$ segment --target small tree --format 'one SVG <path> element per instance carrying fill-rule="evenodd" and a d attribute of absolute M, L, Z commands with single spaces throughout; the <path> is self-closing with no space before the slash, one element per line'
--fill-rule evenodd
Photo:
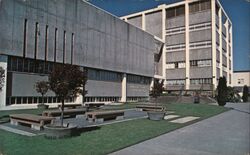
<path fill-rule="evenodd" d="M 35 87 L 37 92 L 41 94 L 42 96 L 42 101 L 41 105 L 44 105 L 44 95 L 48 92 L 49 88 L 49 83 L 45 81 L 38 81 L 37 83 L 36 81 Z"/>
<path fill-rule="evenodd" d="M 65 99 L 74 98 L 79 94 L 85 94 L 86 91 L 84 90 L 87 78 L 84 71 L 80 69 L 80 67 L 72 65 L 62 65 L 56 64 L 58 65 L 55 65 L 50 75 L 49 76 L 49 80 L 50 88 L 60 99 L 62 103 L 61 110 L 61 126 L 63 126 L 64 108 Z"/>
<path fill-rule="evenodd" d="M 5 71 L 1 66 L 0 68 L 0 90 L 1 92 L 4 85 L 5 77 Z"/>
<path fill-rule="evenodd" d="M 157 97 L 161 95 L 163 91 L 164 87 L 163 89 L 163 84 L 164 84 L 162 79 L 161 83 L 159 80 L 154 80 L 154 84 L 151 90 L 150 89 L 150 94 L 149 95 L 154 98 L 157 99 Z"/>
<path fill-rule="evenodd" d="M 226 103 L 228 94 L 227 91 L 227 82 L 225 77 L 220 77 L 218 86 L 217 87 L 218 94 L 217 97 L 218 104 L 221 106 L 224 106 Z"/>
<path fill-rule="evenodd" d="M 243 90 L 243 94 L 242 98 L 243 102 L 248 102 L 249 90 L 247 86 L 248 85 L 244 85 Z"/>

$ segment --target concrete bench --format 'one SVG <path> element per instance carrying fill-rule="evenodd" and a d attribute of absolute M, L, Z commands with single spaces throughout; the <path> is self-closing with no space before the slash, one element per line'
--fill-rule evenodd
<path fill-rule="evenodd" d="M 84 115 L 86 112 L 86 108 L 81 108 L 77 109 L 66 109 L 64 110 L 64 114 L 65 118 L 67 116 L 72 117 L 76 117 L 76 115 Z M 61 116 L 61 110 L 57 109 L 58 110 L 49 110 L 43 111 L 42 115 L 44 116 L 48 116 L 52 117 L 50 116 L 54 117 Z"/>
<path fill-rule="evenodd" d="M 136 106 L 136 108 L 141 110 L 142 111 L 161 111 L 165 109 L 166 108 L 162 106 L 148 105 L 140 105 Z"/>
<path fill-rule="evenodd" d="M 97 102 L 93 102 L 95 103 L 85 103 L 84 105 L 87 107 L 88 111 L 91 110 L 95 110 L 100 108 L 100 107 L 105 105 L 105 103 Z"/>
<path fill-rule="evenodd" d="M 78 107 L 82 107 L 82 104 L 66 104 L 65 103 L 64 108 L 71 109 L 76 109 Z M 61 108 L 62 105 L 60 104 L 59 103 L 58 108 Z"/>
<path fill-rule="evenodd" d="M 41 129 L 44 125 L 53 123 L 53 120 L 56 118 L 52 117 L 41 116 L 30 114 L 12 114 L 14 115 L 10 115 L 10 120 L 11 124 L 16 125 L 22 124 L 31 125 L 31 128 L 37 130 L 41 130 Z"/>
<path fill-rule="evenodd" d="M 113 120 L 111 119 L 120 120 L 124 118 L 124 111 L 120 110 L 115 110 L 117 111 L 102 111 L 92 112 L 88 112 L 86 113 L 87 119 L 90 123 L 91 122 L 101 123 L 107 120 Z"/>

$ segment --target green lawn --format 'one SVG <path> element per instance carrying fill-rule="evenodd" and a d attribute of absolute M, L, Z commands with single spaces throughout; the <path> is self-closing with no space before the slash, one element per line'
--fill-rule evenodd
<path fill-rule="evenodd" d="M 23 136 L 0 130 L 0 152 L 7 155 L 26 155 L 37 154 L 35 155 L 43 154 L 58 155 L 56 154 L 65 155 L 78 155 L 82 154 L 86 155 L 91 154 L 106 154 L 123 148 L 160 135 L 184 126 L 189 124 L 176 124 L 165 121 L 152 121 L 145 119 L 136 120 L 125 122 L 102 126 L 98 129 L 90 131 L 82 132 L 80 136 L 75 137 L 66 139 L 56 140 L 52 140 L 46 139 L 42 136 L 33 137 L 29 137 Z M 184 116 L 187 115 L 199 116 L 202 119 L 218 114 L 227 110 L 227 108 L 216 106 L 201 104 L 196 105 L 194 104 L 166 104 L 167 110 L 172 110 L 176 113 Z M 39 111 L 33 110 L 29 112 L 36 113 L 40 113 Z M 123 108 L 130 108 L 126 106 Z M 2 116 L 2 111 L 0 111 L 0 112 Z M 3 114 L 7 116 L 7 113 Z M 193 123 L 197 121 L 191 122 Z"/>

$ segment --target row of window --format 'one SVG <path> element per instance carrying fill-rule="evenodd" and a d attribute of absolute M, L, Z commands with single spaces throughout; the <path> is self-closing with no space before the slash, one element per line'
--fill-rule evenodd
<path fill-rule="evenodd" d="M 127 77 L 127 82 L 130 83 L 146 84 L 150 84 L 151 80 L 151 78 L 147 77 L 146 77 L 135 75 L 128 74 Z"/>
<path fill-rule="evenodd" d="M 203 30 L 212 28 L 211 27 L 211 22 L 206 23 L 198 24 L 194 25 L 190 25 L 189 30 L 190 28 L 191 33 L 193 31 Z"/>
<path fill-rule="evenodd" d="M 166 31 L 166 35 L 170 36 L 169 35 L 184 33 L 185 31 L 185 27 L 177 27 L 179 28 L 167 29 Z"/>
<path fill-rule="evenodd" d="M 56 61 L 57 52 L 56 54 L 57 48 L 58 40 L 61 39 L 62 39 L 63 43 L 63 63 L 65 62 L 66 58 L 66 44 L 67 46 L 66 39 L 68 33 L 64 30 L 63 33 L 63 38 L 58 38 L 58 28 L 54 28 L 50 30 L 48 25 L 45 26 L 44 43 L 44 51 L 40 51 L 43 52 L 44 52 L 44 57 L 46 61 L 48 57 L 48 47 L 49 33 L 54 33 L 54 47 L 53 51 L 54 55 L 54 61 Z M 35 30 L 34 34 L 35 38 L 34 45 L 34 57 L 36 60 L 39 50 L 38 51 L 39 44 L 39 37 L 41 34 L 41 33 L 38 21 L 35 24 Z M 27 41 L 28 20 L 26 19 L 24 20 L 23 41 L 23 56 L 26 57 Z M 69 51 L 71 56 L 70 57 L 71 65 L 73 62 L 73 61 L 75 37 L 74 33 L 71 33 L 69 36 L 71 37 L 70 46 L 70 51 Z"/>
<path fill-rule="evenodd" d="M 166 49 L 168 51 L 174 51 L 185 50 L 185 46 L 186 48 L 185 44 L 181 44 L 177 45 L 167 46 Z"/>
<path fill-rule="evenodd" d="M 121 97 L 84 97 L 84 102 L 116 102 L 120 101 Z"/>
<path fill-rule="evenodd" d="M 196 79 L 190 79 L 190 84 L 196 85 L 201 84 L 212 84 L 212 78 L 198 78 Z"/>
<path fill-rule="evenodd" d="M 31 59 L 15 57 L 8 57 L 8 71 L 28 72 L 31 73 L 48 74 L 53 70 L 54 63 L 45 61 L 35 60 Z"/>
<path fill-rule="evenodd" d="M 211 4 L 210 0 L 204 0 L 196 2 L 190 4 L 189 7 L 189 12 L 192 13 L 193 13 L 206 10 L 210 10 L 211 8 Z"/>
<path fill-rule="evenodd" d="M 182 68 L 185 68 L 185 62 L 183 61 L 179 62 L 177 62 L 167 63 L 166 66 L 167 69 Z"/>
<path fill-rule="evenodd" d="M 183 15 L 185 14 L 185 6 L 183 5 L 184 6 L 180 6 L 172 8 L 166 10 L 166 18 L 171 18 Z"/>
<path fill-rule="evenodd" d="M 122 78 L 122 74 L 120 73 L 113 72 L 109 71 L 106 71 L 94 69 L 87 69 L 88 79 L 93 80 L 111 81 L 121 82 Z"/>
<path fill-rule="evenodd" d="M 202 48 L 206 48 L 211 47 L 212 43 L 211 41 L 201 41 L 203 42 L 198 42 L 190 43 L 190 47 L 191 49 Z"/>
<path fill-rule="evenodd" d="M 207 67 L 212 65 L 212 60 L 191 60 L 190 63 L 191 68 L 192 67 L 196 66 L 197 67 Z"/>
<path fill-rule="evenodd" d="M 44 100 L 44 103 L 61 103 L 61 102 L 60 98 L 56 97 L 49 96 L 45 96 L 43 99 L 41 96 L 32 96 L 34 97 L 26 96 L 19 97 L 13 96 L 9 96 L 11 97 L 7 97 L 6 105 L 7 103 L 7 105 L 18 104 L 31 104 L 42 103 Z M 70 98 L 70 99 L 65 100 L 65 102 L 74 102 L 75 100 L 74 98 Z"/>
<path fill-rule="evenodd" d="M 185 79 L 176 79 L 172 80 L 166 80 L 166 84 L 169 85 L 185 85 Z"/>

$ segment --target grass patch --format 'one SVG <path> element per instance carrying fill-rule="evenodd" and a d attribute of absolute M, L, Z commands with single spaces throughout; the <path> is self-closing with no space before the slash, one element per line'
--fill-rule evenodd
<path fill-rule="evenodd" d="M 151 121 L 147 119 L 139 119 L 125 122 L 102 126 L 98 129 L 84 132 L 79 136 L 71 138 L 58 140 L 52 140 L 46 139 L 42 136 L 32 137 L 28 137 L 0 130 L 0 154 L 14 155 L 19 154 L 17 155 L 37 154 L 35 155 L 45 154 L 58 155 L 56 154 L 65 155 L 78 155 L 82 154 L 87 155 L 91 154 L 92 155 L 107 154 L 114 151 L 124 148 L 152 138 L 190 124 L 191 123 L 183 124 L 179 124 L 171 123 L 165 120 L 161 121 Z M 184 116 L 189 115 L 201 117 L 200 119 L 204 119 L 228 110 L 227 108 L 217 106 L 202 104 L 166 104 L 167 110 L 175 111 L 175 113 Z M 133 103 L 134 104 L 127 104 L 120 106 L 113 106 L 116 108 L 122 109 L 133 108 L 137 105 Z M 30 112 L 34 114 L 38 114 L 42 112 L 36 109 L 34 110 L 28 110 L 20 111 L 18 110 L 18 113 L 25 113 Z M 10 113 L 15 113 L 16 111 L 10 111 Z M 7 111 L 4 115 L 8 115 Z M 190 123 L 197 122 L 194 121 Z"/>

